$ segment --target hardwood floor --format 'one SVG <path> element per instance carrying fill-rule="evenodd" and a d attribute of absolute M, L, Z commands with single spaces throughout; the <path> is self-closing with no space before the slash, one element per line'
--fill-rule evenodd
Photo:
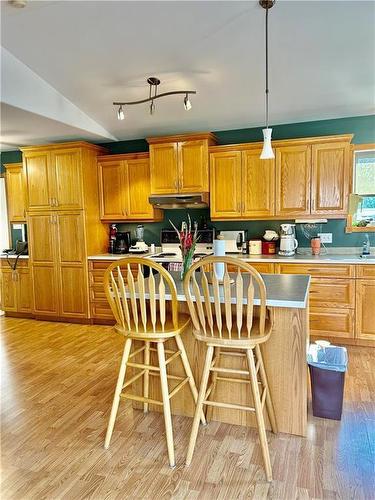
<path fill-rule="evenodd" d="M 283 499 L 375 499 L 375 349 L 349 347 L 349 369 L 346 380 L 344 410 L 342 422 L 314 418 L 309 410 L 308 438 L 268 433 L 274 480 L 272 484 L 266 483 L 258 436 L 254 429 L 212 422 L 200 431 L 192 464 L 189 468 L 183 467 L 192 420 L 186 417 L 173 417 L 177 467 L 171 470 L 168 466 L 162 413 L 143 413 L 122 402 L 109 450 L 104 450 L 103 443 L 124 339 L 105 326 L 87 326 L 0 317 L 1 338 L 2 406 L 2 499 L 115 499 L 134 498 L 213 499 L 262 498 Z"/>

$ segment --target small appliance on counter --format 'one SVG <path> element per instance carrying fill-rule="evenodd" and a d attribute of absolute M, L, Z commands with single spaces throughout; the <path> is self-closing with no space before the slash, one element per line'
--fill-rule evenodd
<path fill-rule="evenodd" d="M 228 231 L 220 231 L 220 235 L 222 236 L 225 241 L 225 251 L 227 254 L 234 253 L 242 253 L 243 245 L 247 239 L 247 230 L 242 230 Z"/>
<path fill-rule="evenodd" d="M 261 255 L 262 253 L 262 241 L 259 239 L 250 239 L 249 242 L 249 254 L 252 255 Z"/>
<path fill-rule="evenodd" d="M 280 244 L 279 255 L 284 256 L 294 256 L 296 250 L 298 246 L 298 242 L 295 236 L 295 224 L 281 224 L 280 229 L 281 227 L 280 236 Z"/>
<path fill-rule="evenodd" d="M 138 225 L 135 231 L 135 235 L 137 240 L 135 244 L 129 248 L 129 252 L 132 253 L 146 253 L 149 251 L 148 246 L 144 241 L 144 226 L 142 225 Z"/>
<path fill-rule="evenodd" d="M 272 255 L 276 254 L 276 241 L 262 241 L 262 252 L 260 252 L 264 255 Z"/>
<path fill-rule="evenodd" d="M 114 244 L 113 253 L 118 254 L 128 254 L 131 246 L 131 243 L 130 232 L 116 232 L 116 239 L 114 240 Z"/>

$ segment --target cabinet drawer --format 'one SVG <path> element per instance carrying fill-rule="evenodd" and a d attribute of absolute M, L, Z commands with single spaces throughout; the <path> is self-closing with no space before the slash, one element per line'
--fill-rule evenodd
<path fill-rule="evenodd" d="M 111 309 L 108 303 L 109 302 L 103 302 L 99 301 L 97 302 L 92 302 L 91 305 L 91 314 L 93 318 L 102 319 L 114 319 Z"/>
<path fill-rule="evenodd" d="M 19 258 L 17 264 L 17 269 L 22 268 L 28 268 L 29 266 L 29 259 L 26 258 L 26 259 Z M 1 258 L 0 261 L 0 267 L 6 269 L 11 269 L 8 263 L 6 258 Z M 13 266 L 15 262 L 15 258 L 10 258 L 10 261 Z"/>
<path fill-rule="evenodd" d="M 105 270 L 115 261 L 107 260 L 100 260 L 96 261 L 90 260 L 89 263 L 89 269 L 92 270 L 102 270 L 102 274 L 104 274 Z"/>
<path fill-rule="evenodd" d="M 367 264 L 369 265 L 360 265 L 356 266 L 356 274 L 357 278 L 374 279 L 375 279 L 375 265 Z"/>
<path fill-rule="evenodd" d="M 90 296 L 91 300 L 99 300 L 107 302 L 107 300 L 104 288 L 103 283 L 99 284 L 97 284 L 90 287 Z"/>
<path fill-rule="evenodd" d="M 252 267 L 256 269 L 259 273 L 274 273 L 274 265 L 273 263 L 255 262 L 245 262 L 248 264 Z M 229 265 L 228 266 L 228 272 L 236 272 L 237 268 L 235 266 Z"/>
<path fill-rule="evenodd" d="M 311 306 L 309 315 L 310 323 L 310 335 L 321 337 L 333 337 L 354 338 L 354 318 L 355 317 L 354 310 L 350 309 L 312 308 Z"/>
<path fill-rule="evenodd" d="M 354 309 L 355 305 L 355 280 L 343 279 L 312 278 L 309 296 L 309 302 L 311 307 L 333 307 Z"/>
<path fill-rule="evenodd" d="M 284 263 L 280 264 L 276 264 L 276 272 L 286 274 L 308 274 L 314 277 L 353 278 L 355 277 L 355 270 L 354 266 L 340 264 L 336 265 L 326 264 L 305 264 Z"/>

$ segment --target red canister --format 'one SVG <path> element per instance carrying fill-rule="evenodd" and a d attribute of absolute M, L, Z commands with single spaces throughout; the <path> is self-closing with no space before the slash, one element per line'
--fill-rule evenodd
<path fill-rule="evenodd" d="M 276 254 L 276 242 L 274 241 L 262 241 L 262 254 L 267 255 Z"/>

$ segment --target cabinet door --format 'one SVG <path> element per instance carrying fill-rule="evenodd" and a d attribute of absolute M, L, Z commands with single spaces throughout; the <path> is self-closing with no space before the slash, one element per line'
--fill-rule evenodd
<path fill-rule="evenodd" d="M 31 313 L 33 308 L 32 305 L 32 286 L 30 274 L 29 269 L 19 269 L 17 275 L 17 308 L 18 312 Z"/>
<path fill-rule="evenodd" d="M 33 297 L 35 314 L 47 316 L 58 316 L 58 292 L 57 269 L 57 257 L 56 259 L 58 241 L 57 240 L 57 221 L 55 213 L 45 213 L 35 214 L 29 214 L 29 221 L 28 226 L 30 237 L 30 257 L 32 269 Z"/>
<path fill-rule="evenodd" d="M 85 235 L 83 212 L 79 211 L 74 212 L 56 212 L 57 224 L 58 258 L 58 272 L 60 303 L 59 317 L 88 317 L 88 292 L 87 271 L 84 233 Z"/>
<path fill-rule="evenodd" d="M 347 215 L 348 207 L 348 200 L 350 185 L 350 145 L 347 143 L 320 144 L 312 146 L 312 164 L 311 213 L 319 215 Z"/>
<path fill-rule="evenodd" d="M 375 301 L 375 280 L 357 280 L 356 299 L 356 337 L 361 339 L 374 340 L 375 342 L 375 323 L 374 319 Z"/>
<path fill-rule="evenodd" d="M 151 193 L 150 176 L 150 165 L 148 159 L 137 159 L 126 161 L 127 173 L 127 186 L 128 192 L 127 197 L 128 201 L 127 212 L 127 219 L 141 220 L 142 219 L 152 219 L 154 215 L 154 210 L 152 206 L 149 202 L 149 197 Z"/>
<path fill-rule="evenodd" d="M 53 168 L 51 170 L 50 153 L 44 151 L 40 152 L 26 153 L 24 157 L 24 165 L 26 178 L 27 192 L 27 202 L 29 210 L 42 210 L 50 208 L 53 204 L 52 198 L 53 196 L 53 188 L 54 178 Z"/>
<path fill-rule="evenodd" d="M 7 200 L 8 216 L 9 222 L 24 222 L 26 219 L 26 198 L 25 187 L 23 177 L 23 172 L 22 163 L 11 165 L 6 165 L 6 186 Z"/>
<path fill-rule="evenodd" d="M 242 209 L 242 215 L 248 217 L 269 217 L 275 214 L 275 160 L 260 160 L 261 149 L 257 150 L 246 151 L 242 153 L 242 196 L 243 200 Z"/>
<path fill-rule="evenodd" d="M 127 205 L 127 189 L 125 181 L 124 162 L 122 161 L 107 161 L 98 163 L 99 173 L 100 207 L 101 220 L 114 221 L 124 219 L 126 214 L 125 212 Z"/>
<path fill-rule="evenodd" d="M 207 141 L 201 140 L 195 141 L 187 141 L 178 143 L 178 155 L 179 177 L 179 192 L 184 193 L 209 192 L 209 176 L 208 153 L 208 148 Z"/>
<path fill-rule="evenodd" d="M 53 186 L 54 192 L 54 201 L 53 205 L 62 210 L 65 209 L 78 209 L 83 208 L 81 174 L 81 154 L 80 150 L 74 149 L 67 149 L 51 152 L 51 159 L 52 167 L 54 170 L 54 182 Z"/>
<path fill-rule="evenodd" d="M 0 308 L 4 311 L 15 312 L 17 311 L 16 294 L 16 287 L 15 274 L 10 269 L 8 270 L 2 269 L 1 272 L 1 306 Z"/>
<path fill-rule="evenodd" d="M 170 143 L 154 144 L 150 145 L 150 163 L 151 185 L 151 190 L 152 194 L 169 194 L 178 192 L 178 168 L 177 143 Z"/>
<path fill-rule="evenodd" d="M 309 312 L 310 328 L 310 334 L 316 337 L 324 339 L 327 337 L 331 337 L 354 338 L 355 313 L 354 309 L 327 308 L 320 308 L 311 307 Z"/>
<path fill-rule="evenodd" d="M 310 193 L 311 171 L 311 147 L 306 145 L 299 146 L 289 146 L 281 147 L 276 149 L 276 214 L 285 217 L 300 215 L 310 215 Z"/>
<path fill-rule="evenodd" d="M 210 157 L 210 197 L 211 199 L 210 210 L 212 218 L 233 218 L 241 216 L 241 152 L 224 152 L 220 153 L 213 153 Z"/>

